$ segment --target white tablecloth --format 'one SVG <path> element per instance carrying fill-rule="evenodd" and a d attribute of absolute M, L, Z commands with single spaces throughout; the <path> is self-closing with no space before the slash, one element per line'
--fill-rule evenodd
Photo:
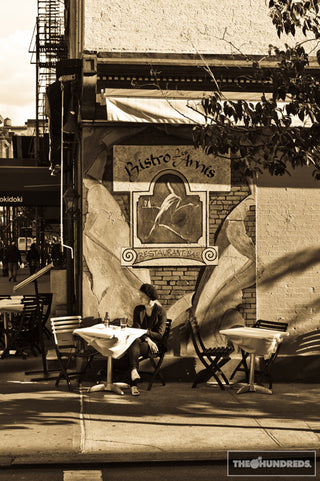
<path fill-rule="evenodd" d="M 120 358 L 134 341 L 136 339 L 140 337 L 147 332 L 146 330 L 133 328 L 120 329 L 118 326 L 106 328 L 102 323 L 93 326 L 74 330 L 74 334 L 81 336 L 87 343 L 93 347 L 104 356 L 111 356 L 116 359 Z"/>
<path fill-rule="evenodd" d="M 220 330 L 219 333 L 225 335 L 233 342 L 238 345 L 244 350 L 249 353 L 253 353 L 259 356 L 267 357 L 276 351 L 278 345 L 284 337 L 289 335 L 289 333 L 274 330 L 244 327 L 230 329 Z"/>
<path fill-rule="evenodd" d="M 0 312 L 18 312 L 22 311 L 24 306 L 21 301 L 22 301 L 22 296 L 15 296 L 10 299 L 0 299 Z"/>

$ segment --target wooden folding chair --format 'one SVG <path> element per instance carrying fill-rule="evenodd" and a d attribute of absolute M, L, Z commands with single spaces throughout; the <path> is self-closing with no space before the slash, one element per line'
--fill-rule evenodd
<path fill-rule="evenodd" d="M 40 293 L 39 296 L 41 300 L 43 305 L 42 324 L 42 328 L 44 333 L 48 339 L 52 339 L 52 335 L 46 325 L 50 315 L 53 297 L 53 293 Z"/>
<path fill-rule="evenodd" d="M 50 338 L 51 340 L 52 335 L 46 325 L 49 318 L 52 304 L 53 294 L 51 293 L 39 293 L 37 297 L 34 293 L 31 295 L 27 294 L 23 296 L 22 303 L 27 302 L 31 300 L 40 299 L 42 303 L 43 307 L 42 316 L 42 326 L 43 332 L 49 340 Z"/>
<path fill-rule="evenodd" d="M 69 391 L 72 391 L 71 379 L 75 378 L 80 382 L 82 376 L 85 372 L 92 360 L 94 356 L 98 354 L 96 350 L 89 346 L 78 336 L 73 335 L 73 330 L 81 328 L 82 324 L 82 320 L 81 316 L 64 316 L 62 317 L 51 317 L 50 319 L 56 353 L 60 369 L 60 372 L 56 381 L 55 385 L 58 386 L 61 379 L 65 379 L 68 386 Z M 86 359 L 86 364 L 79 371 L 74 368 L 77 359 Z"/>
<path fill-rule="evenodd" d="M 200 328 L 196 318 L 193 316 L 189 316 L 188 322 L 191 336 L 195 351 L 205 368 L 197 373 L 192 386 L 194 388 L 201 382 L 207 382 L 213 376 L 221 389 L 224 389 L 223 380 L 226 385 L 229 385 L 229 381 L 221 369 L 230 359 L 230 354 L 234 350 L 233 346 L 224 346 L 209 348 L 205 346 L 200 333 Z"/>
<path fill-rule="evenodd" d="M 280 348 L 280 344 L 279 344 L 276 351 L 271 356 L 269 359 L 263 361 L 264 366 L 260 371 L 256 370 L 257 374 L 268 379 L 269 383 L 269 389 L 272 389 L 272 385 L 271 368 L 278 354 Z M 287 332 L 288 323 L 283 322 L 262 320 L 260 319 L 252 326 L 255 328 L 277 330 L 283 332 Z M 230 377 L 231 381 L 237 372 L 244 372 L 247 384 L 249 381 L 249 368 L 246 361 L 249 355 L 249 354 L 241 348 L 241 356 L 242 358 L 235 368 Z"/>
<path fill-rule="evenodd" d="M 151 357 L 147 355 L 148 356 L 140 356 L 138 361 L 140 362 L 147 359 L 150 360 L 153 370 L 151 371 L 139 371 L 143 374 L 151 375 L 151 378 L 148 384 L 147 391 L 151 390 L 153 383 L 158 376 L 162 382 L 162 386 L 166 384 L 163 376 L 160 371 L 165 355 L 167 351 L 167 346 L 171 328 L 172 320 L 167 318 L 166 324 L 165 331 L 157 354 Z"/>

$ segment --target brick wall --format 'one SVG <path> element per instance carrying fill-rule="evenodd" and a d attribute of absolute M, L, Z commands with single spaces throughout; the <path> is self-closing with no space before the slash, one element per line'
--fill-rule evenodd
<path fill-rule="evenodd" d="M 289 328 L 299 333 L 314 329 L 319 329 L 320 321 L 320 312 L 319 308 L 320 290 L 319 284 L 320 268 L 319 228 L 320 218 L 320 191 L 318 183 L 312 178 L 312 168 L 302 168 L 294 171 L 291 176 L 286 176 L 282 178 L 273 178 L 265 174 L 258 179 L 257 198 L 257 271 L 263 273 L 257 280 L 257 295 L 258 299 L 257 310 L 258 318 L 289 322 Z"/>
<path fill-rule="evenodd" d="M 257 319 L 256 304 L 256 284 L 247 288 L 242 291 L 242 305 L 240 310 L 247 326 L 252 326 Z M 255 205 L 250 207 L 249 211 L 246 216 L 245 223 L 246 231 L 248 235 L 252 240 L 255 245 L 256 241 L 256 209 Z"/>
<path fill-rule="evenodd" d="M 254 244 L 256 243 L 256 209 L 255 205 L 251 206 L 250 207 L 249 212 L 248 212 L 244 222 L 245 224 L 246 231 L 247 235 L 251 238 Z"/>
<path fill-rule="evenodd" d="M 149 269 L 152 282 L 157 289 L 159 295 L 159 299 L 162 304 L 169 306 L 189 292 L 193 293 L 198 276 L 199 268 L 195 267 L 184 267 L 180 266 L 176 267 L 171 267 Z"/>
<path fill-rule="evenodd" d="M 242 290 L 242 304 L 239 310 L 243 316 L 246 326 L 251 326 L 255 323 L 256 319 L 256 287 L 255 285 Z"/>

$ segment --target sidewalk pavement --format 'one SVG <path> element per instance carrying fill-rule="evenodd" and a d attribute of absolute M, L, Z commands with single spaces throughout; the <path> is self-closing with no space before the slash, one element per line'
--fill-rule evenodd
<path fill-rule="evenodd" d="M 222 391 L 214 384 L 201 384 L 193 390 L 190 383 L 169 383 L 165 386 L 155 382 L 151 391 L 146 391 L 147 383 L 140 384 L 141 396 L 133 397 L 127 389 L 124 396 L 106 392 L 69 392 L 63 380 L 57 389 L 54 381 L 33 382 L 23 371 L 40 367 L 39 358 L 11 358 L 0 360 L 0 418 L 2 429 L 0 460 L 1 466 L 41 463 L 114 463 L 164 461 L 202 461 L 225 460 L 228 450 L 315 450 L 320 454 L 320 418 L 319 405 L 320 385 L 310 384 L 275 384 L 272 395 L 253 393 L 236 394 L 237 386 L 230 387 Z"/>

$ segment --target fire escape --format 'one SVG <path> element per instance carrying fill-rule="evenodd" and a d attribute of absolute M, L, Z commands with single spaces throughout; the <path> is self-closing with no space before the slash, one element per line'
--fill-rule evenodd
<path fill-rule="evenodd" d="M 32 41 L 32 47 L 30 47 L 30 53 L 32 53 L 31 63 L 36 65 L 36 143 L 35 148 L 37 161 L 41 158 L 41 142 L 44 136 L 48 131 L 48 126 L 46 108 L 46 90 L 48 86 L 56 80 L 56 66 L 57 62 L 67 57 L 67 51 L 64 36 L 64 2 L 60 0 L 38 0 L 37 5 L 37 18 Z"/>

